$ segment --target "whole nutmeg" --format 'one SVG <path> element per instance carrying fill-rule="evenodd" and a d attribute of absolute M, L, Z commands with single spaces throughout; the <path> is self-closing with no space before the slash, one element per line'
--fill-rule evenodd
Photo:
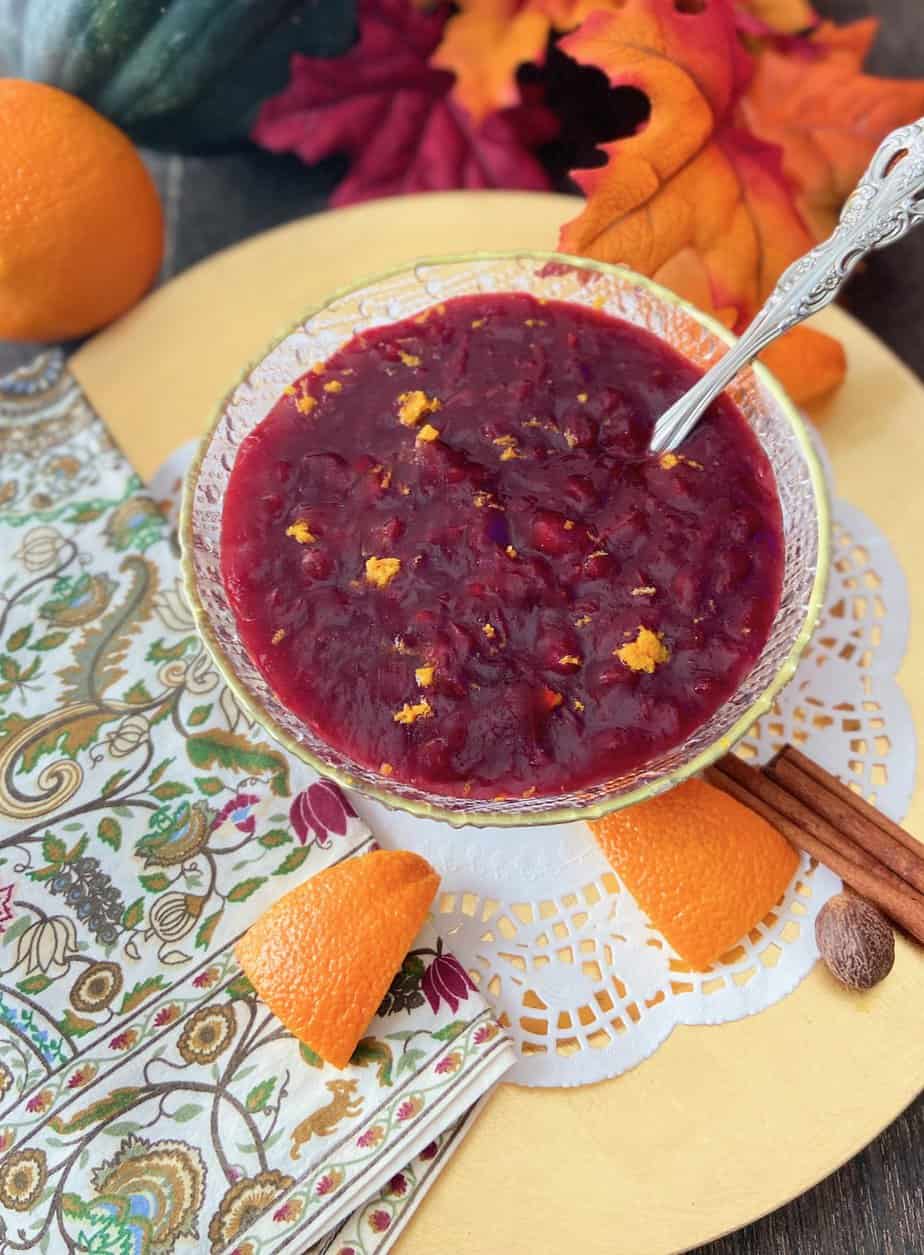
<path fill-rule="evenodd" d="M 837 980 L 852 990 L 862 991 L 872 988 L 888 975 L 894 963 L 894 933 L 889 923 L 879 910 L 865 899 L 852 893 L 843 892 L 834 896 L 823 906 L 816 919 L 815 932 L 819 951 L 828 968 Z"/>

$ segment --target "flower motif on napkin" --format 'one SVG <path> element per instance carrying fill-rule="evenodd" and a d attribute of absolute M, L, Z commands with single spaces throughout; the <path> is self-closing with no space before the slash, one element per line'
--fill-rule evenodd
<path fill-rule="evenodd" d="M 211 1251 L 217 1252 L 249 1226 L 252 1220 L 266 1210 L 294 1184 L 293 1177 L 274 1170 L 260 1173 L 252 1178 L 246 1178 L 233 1184 L 223 1197 L 217 1212 L 210 1222 L 208 1234 L 212 1244 Z"/>
<path fill-rule="evenodd" d="M 185 597 L 181 582 L 177 577 L 172 584 L 162 586 L 152 598 L 152 608 L 157 616 L 168 630 L 178 633 L 191 633 L 195 631 L 195 622 Z"/>
<path fill-rule="evenodd" d="M 68 971 L 70 960 L 77 953 L 76 934 L 73 922 L 69 916 L 56 916 L 38 920 L 18 936 L 16 944 L 14 970 L 21 968 L 25 977 L 37 972 L 52 979 L 62 976 Z"/>
<path fill-rule="evenodd" d="M 0 936 L 4 933 L 14 918 L 13 903 L 13 895 L 16 887 L 11 883 L 0 883 Z"/>
<path fill-rule="evenodd" d="M 466 1000 L 470 991 L 476 988 L 461 963 L 453 955 L 443 952 L 442 942 L 438 941 L 434 957 L 422 976 L 421 987 L 434 1014 L 438 1010 L 442 1001 L 446 1002 L 452 1012 L 456 1012 L 461 1001 Z"/>
<path fill-rule="evenodd" d="M 220 809 L 213 822 L 213 828 L 217 829 L 226 821 L 232 824 L 238 831 L 247 835 L 253 835 L 256 827 L 256 819 L 254 815 L 254 808 L 260 800 L 259 795 L 243 792 L 235 795 Z"/>
<path fill-rule="evenodd" d="M 50 526 L 40 526 L 31 529 L 24 534 L 22 541 L 14 555 L 31 575 L 53 567 L 58 563 L 59 557 L 67 547 L 67 540 L 58 529 Z"/>
<path fill-rule="evenodd" d="M 69 996 L 70 1003 L 77 1011 L 90 1013 L 102 1010 L 109 1006 L 123 987 L 124 979 L 120 967 L 115 963 L 103 961 L 92 963 L 85 968 L 72 987 Z"/>
<path fill-rule="evenodd" d="M 4 1206 L 20 1212 L 28 1211 L 37 1200 L 45 1185 L 47 1178 L 47 1161 L 43 1150 L 27 1149 L 8 1156 L 0 1166 L 0 1201 Z"/>
<path fill-rule="evenodd" d="M 172 1251 L 179 1239 L 199 1237 L 197 1219 L 204 1197 L 206 1168 L 199 1150 L 187 1142 L 173 1139 L 153 1141 L 129 1134 L 121 1143 L 113 1156 L 94 1169 L 91 1180 L 100 1197 L 92 1206 L 108 1203 L 122 1226 L 129 1231 L 136 1227 L 143 1240 L 142 1250 Z"/>
<path fill-rule="evenodd" d="M 340 789 L 330 781 L 322 780 L 312 784 L 293 798 L 289 813 L 290 820 L 302 846 L 312 835 L 319 846 L 326 849 L 330 844 L 330 835 L 343 836 L 347 833 L 348 819 L 357 817 L 355 812 Z"/>

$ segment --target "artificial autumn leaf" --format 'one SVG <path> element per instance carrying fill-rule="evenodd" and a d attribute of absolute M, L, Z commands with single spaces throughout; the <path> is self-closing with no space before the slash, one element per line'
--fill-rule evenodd
<path fill-rule="evenodd" d="M 840 385 L 845 375 L 847 364 L 846 353 L 840 341 L 816 330 L 813 326 L 802 324 L 774 342 L 760 354 L 760 359 L 783 383 L 792 398 L 799 404 L 809 404 L 819 399 Z"/>
<path fill-rule="evenodd" d="M 447 22 L 442 40 L 430 63 L 452 72 L 457 76 L 453 94 L 478 122 L 493 111 L 510 107 L 518 100 L 517 69 L 525 63 L 543 64 L 550 33 L 572 30 L 593 11 L 619 8 L 623 0 L 456 0 L 459 12 Z"/>
<path fill-rule="evenodd" d="M 456 74 L 454 95 L 478 123 L 494 111 L 517 105 L 519 96 L 515 73 L 522 63 L 543 61 L 551 20 L 536 9 L 530 0 L 461 0 L 459 13 L 447 22 L 443 38 L 430 63 Z"/>
<path fill-rule="evenodd" d="M 360 41 L 344 56 L 331 60 L 294 55 L 289 87 L 262 107 L 252 135 L 256 142 L 274 151 L 293 151 L 310 164 L 336 152 L 347 153 L 352 159 L 351 169 L 330 200 L 338 206 L 379 196 L 451 188 L 548 188 L 548 175 L 528 148 L 553 136 L 556 122 L 541 106 L 525 105 L 494 114 L 477 125 L 451 94 L 453 75 L 427 64 L 442 35 L 447 11 L 445 4 L 432 13 L 413 8 L 404 0 L 362 0 L 359 7 Z"/>
<path fill-rule="evenodd" d="M 879 28 L 873 19 L 838 27 L 826 22 L 790 56 L 768 48 L 757 60 L 753 79 L 741 102 L 741 114 L 752 133 L 783 148 L 783 169 L 798 189 L 797 204 L 817 239 L 827 236 L 836 224 L 839 208 L 862 175 L 880 141 L 891 129 L 914 121 L 924 113 L 924 81 L 879 78 L 862 73 L 862 64 Z"/>
<path fill-rule="evenodd" d="M 582 213 L 562 229 L 561 250 L 626 264 L 667 284 L 740 331 L 766 298 L 782 270 L 815 242 L 793 202 L 778 150 L 739 127 L 734 110 L 751 73 L 752 61 L 739 43 L 731 4 L 714 2 L 701 11 L 681 11 L 672 0 L 627 0 L 619 10 L 593 13 L 560 47 L 576 61 L 603 69 L 612 86 L 632 86 L 646 93 L 651 107 L 649 122 L 634 135 L 600 146 L 609 159 L 605 166 L 573 174 L 588 197 Z M 790 369 L 793 350 L 777 354 L 777 367 L 788 390 L 798 401 L 818 394 L 822 375 L 829 378 L 829 364 L 816 376 L 804 340 L 796 355 L 798 370 Z"/>
<path fill-rule="evenodd" d="M 740 25 L 742 29 L 751 34 L 760 35 L 770 32 L 788 35 L 795 34 L 809 30 L 817 24 L 818 18 L 808 0 L 736 0 L 741 18 Z M 748 23 L 747 18 L 753 19 L 752 23 Z"/>
<path fill-rule="evenodd" d="M 846 368 L 846 355 L 840 342 L 808 326 L 799 326 L 768 347 L 760 356 L 763 363 L 783 381 L 789 392 L 799 404 L 807 404 L 823 396 L 837 386 L 843 379 Z M 694 249 L 688 248 L 676 253 L 657 273 L 658 281 L 668 288 L 681 294 L 699 308 L 711 314 L 728 328 L 735 328 L 737 321 L 737 310 L 732 306 L 715 306 L 707 266 Z"/>
<path fill-rule="evenodd" d="M 587 18 L 592 12 L 617 10 L 622 7 L 624 0 L 531 0 L 531 6 L 548 17 L 554 29 L 561 32 L 573 29 Z M 698 3 L 700 0 L 687 0 L 688 3 Z M 685 0 L 678 0 L 680 6 Z"/>

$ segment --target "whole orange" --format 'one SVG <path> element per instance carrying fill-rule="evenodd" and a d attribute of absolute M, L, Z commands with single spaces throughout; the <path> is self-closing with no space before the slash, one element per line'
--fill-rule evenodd
<path fill-rule="evenodd" d="M 123 133 L 77 98 L 47 85 L 15 79 L 0 79 L 0 340 L 50 340 L 71 338 L 96 330 L 129 309 L 150 286 L 160 266 L 163 252 L 163 215 L 155 186 L 133 145 Z"/>

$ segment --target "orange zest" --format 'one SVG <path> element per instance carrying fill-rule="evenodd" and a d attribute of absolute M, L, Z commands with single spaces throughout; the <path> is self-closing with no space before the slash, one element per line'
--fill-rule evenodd
<path fill-rule="evenodd" d="M 663 794 L 589 824 L 602 851 L 650 921 L 687 965 L 697 970 L 707 969 L 746 935 L 780 901 L 800 862 L 794 849 L 771 825 L 744 805 L 700 779 L 692 779 Z"/>
<path fill-rule="evenodd" d="M 407 426 L 414 426 L 427 415 L 438 411 L 442 407 L 439 398 L 429 396 L 423 391 L 419 389 L 414 389 L 401 394 L 398 398 L 398 414 L 401 424 Z"/>
<path fill-rule="evenodd" d="M 640 626 L 635 638 L 614 651 L 614 655 L 633 671 L 640 671 L 650 674 L 654 673 L 656 667 L 668 661 L 671 653 L 661 640 L 662 634 L 654 632 L 650 629 Z"/>
<path fill-rule="evenodd" d="M 262 914 L 235 947 L 236 958 L 259 996 L 292 1034 L 332 1065 L 345 1068 L 426 918 L 439 884 L 439 876 L 424 859 L 409 851 L 376 851 L 328 867 L 279 899 Z"/>
<path fill-rule="evenodd" d="M 401 566 L 400 559 L 392 557 L 379 557 L 371 556 L 365 561 L 365 574 L 368 582 L 379 588 L 385 588 L 398 573 Z"/>

